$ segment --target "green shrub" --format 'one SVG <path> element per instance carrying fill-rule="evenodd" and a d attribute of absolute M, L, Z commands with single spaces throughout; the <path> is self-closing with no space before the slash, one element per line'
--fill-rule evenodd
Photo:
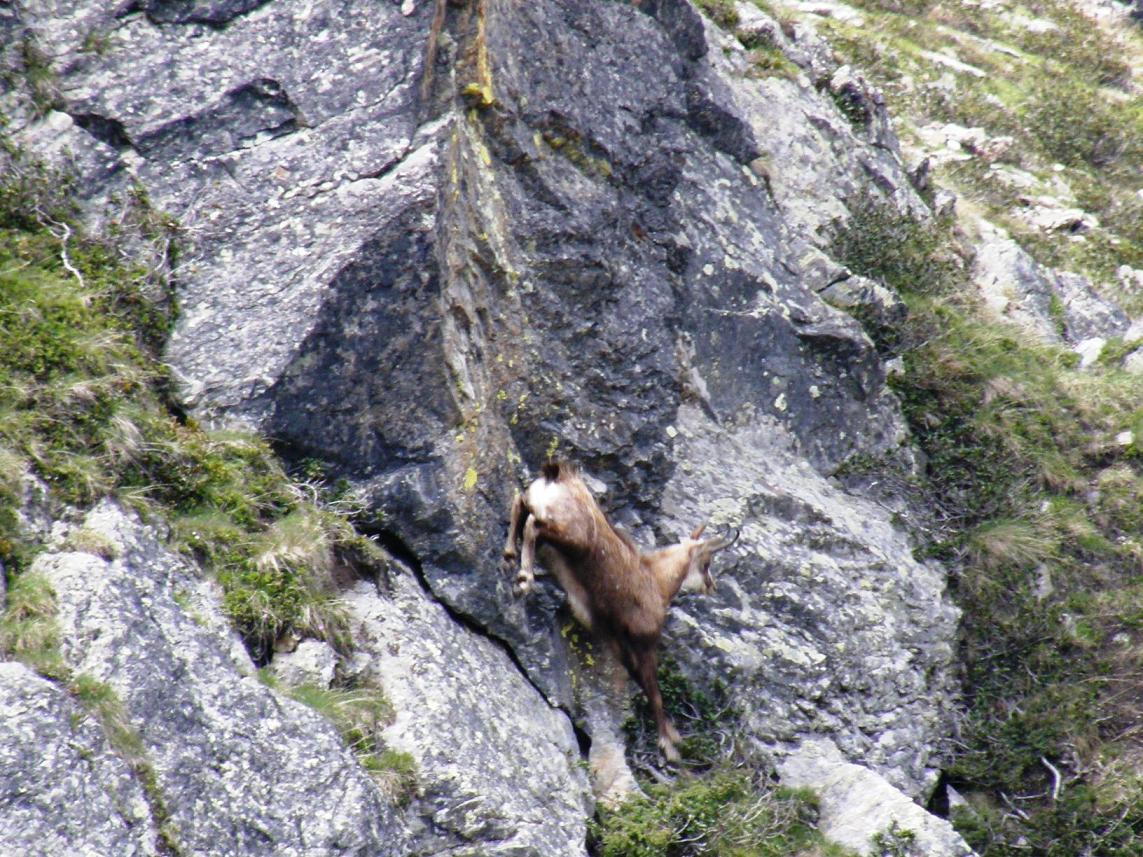
<path fill-rule="evenodd" d="M 732 31 L 740 24 L 740 18 L 734 4 L 734 0 L 697 0 L 697 5 L 717 24 L 724 29 Z"/>
<path fill-rule="evenodd" d="M 754 784 L 744 772 L 721 768 L 703 777 L 646 787 L 646 797 L 632 797 L 618 807 L 601 809 L 591 829 L 588 848 L 599 857 L 686 857 L 704 855 L 714 857 L 785 857 L 808 852 L 839 857 L 847 852 L 826 843 L 816 829 L 818 811 L 815 798 L 805 791 L 773 790 Z"/>
<path fill-rule="evenodd" d="M 1140 123 L 1131 121 L 1131 114 L 1122 107 L 1113 105 L 1094 87 L 1066 77 L 1054 77 L 1033 87 L 1023 108 L 1023 117 L 1031 137 L 1049 157 L 1069 166 L 1089 166 L 1099 168 L 1122 164 L 1133 170 L 1143 154 L 1143 146 L 1139 139 Z"/>

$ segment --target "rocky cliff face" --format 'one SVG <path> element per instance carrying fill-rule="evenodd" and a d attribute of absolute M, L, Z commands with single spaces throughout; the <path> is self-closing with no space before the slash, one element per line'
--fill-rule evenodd
<path fill-rule="evenodd" d="M 94 736 L 67 722 L 68 701 L 24 669 L 4 665 L 2 693 L 59 763 L 30 783 L 36 810 L 14 817 L 27 848 L 53 819 L 46 796 L 111 786 L 122 809 L 90 828 L 91 843 L 124 842 L 122 853 L 156 853 L 163 845 L 140 819 L 167 820 L 191 853 L 582 854 L 591 789 L 577 761 L 591 742 L 616 742 L 616 705 L 600 706 L 560 628 L 565 619 L 556 587 L 519 602 L 498 564 L 508 502 L 520 480 L 554 450 L 577 461 L 605 488 L 604 505 L 645 546 L 676 539 L 705 518 L 742 528 L 742 539 L 716 569 L 718 593 L 676 607 L 663 646 L 692 685 L 729 688 L 751 746 L 778 761 L 815 735 L 918 801 L 934 787 L 953 713 L 956 613 L 945 593 L 942 568 L 913 560 L 908 536 L 880 504 L 845 492 L 831 476 L 856 454 L 913 466 L 913 454 L 880 357 L 856 320 L 821 297 L 854 278 L 822 251 L 850 199 L 868 188 L 922 219 L 929 211 L 909 183 L 881 100 L 813 34 L 742 6 L 743 27 L 771 41 L 785 60 L 781 75 L 761 71 L 743 45 L 683 0 L 503 2 L 90 2 L 29 2 L 1 12 L 5 32 L 42 50 L 56 79 L 53 109 L 37 116 L 19 85 L 2 102 L 20 143 L 79 172 L 85 212 L 96 229 L 125 196 L 142 194 L 180 223 L 179 320 L 166 351 L 187 408 L 204 424 L 249 427 L 274 439 L 287 459 L 318 458 L 357 487 L 370 510 L 365 525 L 408 567 L 382 587 L 360 582 L 346 592 L 358 651 L 342 668 L 381 684 L 396 709 L 383 740 L 416 760 L 420 792 L 402 808 L 367 778 L 318 717 L 256 684 L 206 599 L 189 608 L 178 593 L 210 589 L 135 522 L 106 505 L 87 521 L 117 547 L 108 557 L 54 551 L 40 560 L 60 599 L 64 655 L 74 666 L 115 688 L 150 756 L 161 812 Z M 71 746 L 88 747 L 82 777 L 64 761 Z"/>

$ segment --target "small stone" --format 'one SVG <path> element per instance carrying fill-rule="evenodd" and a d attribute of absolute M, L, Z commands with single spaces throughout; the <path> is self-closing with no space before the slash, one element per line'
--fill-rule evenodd
<path fill-rule="evenodd" d="M 328 643 L 314 640 L 304 640 L 299 643 L 294 651 L 276 654 L 271 663 L 271 668 L 282 681 L 291 686 L 313 685 L 327 689 L 333 683 L 337 661 L 336 653 Z"/>

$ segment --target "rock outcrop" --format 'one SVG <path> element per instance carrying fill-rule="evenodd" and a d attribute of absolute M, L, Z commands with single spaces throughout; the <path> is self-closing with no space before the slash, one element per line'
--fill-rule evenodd
<path fill-rule="evenodd" d="M 973 278 L 986 303 L 997 315 L 1022 326 L 1044 341 L 1066 344 L 1078 351 L 1085 363 L 1095 359 L 1108 339 L 1127 334 L 1132 324 L 1128 316 L 1112 302 L 1100 296 L 1088 279 L 1078 274 L 1053 270 L 1038 263 L 1001 229 L 980 221 L 981 238 L 974 263 Z"/>
<path fill-rule="evenodd" d="M 875 857 L 888 853 L 922 854 L 926 857 L 968 857 L 973 853 L 949 822 L 926 813 L 916 804 L 906 800 L 882 778 L 863 766 L 846 762 L 838 749 L 827 740 L 813 739 L 805 742 L 781 764 L 779 770 L 784 782 L 793 787 L 810 788 L 821 797 L 821 829 L 829 838 L 850 848 L 860 854 Z M 878 837 L 884 846 L 874 847 Z"/>
<path fill-rule="evenodd" d="M 854 455 L 912 466 L 906 431 L 876 350 L 856 320 L 820 295 L 849 276 L 821 253 L 851 197 L 869 187 L 916 216 L 929 216 L 904 173 L 881 96 L 805 28 L 784 29 L 759 11 L 746 23 L 788 56 L 788 68 L 771 74 L 685 0 L 645 0 L 638 4 L 569 0 L 310 4 L 302 0 L 56 4 L 31 0 L 3 20 L 46 55 L 56 78 L 52 109 L 38 117 L 18 86 L 0 100 L 20 143 L 79 172 L 85 212 L 96 227 L 131 195 L 179 222 L 179 321 L 166 350 L 187 407 L 205 425 L 249 427 L 271 436 L 288 458 L 318 457 L 359 488 L 371 510 L 373 534 L 412 568 L 380 596 L 361 583 L 346 596 L 363 630 L 356 671 L 379 678 L 398 709 L 388 740 L 417 759 L 423 791 L 406 813 L 390 806 L 318 717 L 258 686 L 218 623 L 198 626 L 173 602 L 175 591 L 205 586 L 108 506 L 89 524 L 109 527 L 123 559 L 54 552 L 40 561 L 58 589 L 68 661 L 116 688 L 148 749 L 180 836 L 201 853 L 239 853 L 269 841 L 283 855 L 343 847 L 359 853 L 467 853 L 582 854 L 586 785 L 570 760 L 602 717 L 568 677 L 572 656 L 559 630 L 562 595 L 551 585 L 518 602 L 498 565 L 509 498 L 524 473 L 554 451 L 575 459 L 608 488 L 604 506 L 646 546 L 676 537 L 705 517 L 743 527 L 743 540 L 721 563 L 719 593 L 676 609 L 664 643 L 693 683 L 722 682 L 736 694 L 747 735 L 761 751 L 781 759 L 807 733 L 827 733 L 843 752 L 918 799 L 933 785 L 952 711 L 955 620 L 939 569 L 913 561 L 907 537 L 876 504 L 846 494 L 828 478 Z M 294 824 L 289 806 L 305 794 L 308 815 Z M 874 297 L 894 313 L 892 294 Z"/>
<path fill-rule="evenodd" d="M 481 843 L 478 853 L 492 855 L 534 854 L 572 857 L 583 853 L 591 801 L 586 774 L 579 763 L 580 749 L 569 719 L 551 707 L 517 669 L 503 647 L 455 622 L 441 606 L 430 599 L 410 572 L 396 569 L 377 584 L 362 581 L 345 594 L 352 615 L 358 649 L 348 669 L 351 676 L 381 686 L 395 711 L 394 722 L 384 731 L 385 745 L 410 754 L 417 766 L 418 794 L 410 813 L 427 821 L 414 832 L 413 853 L 462 853 L 466 843 Z"/>
<path fill-rule="evenodd" d="M 318 713 L 265 687 L 222 613 L 215 587 L 160 544 L 159 535 L 110 503 L 102 503 L 37 559 L 28 573 L 42 575 L 55 593 L 61 653 L 71 671 L 107 686 L 123 706 L 123 728 L 137 735 L 142 761 L 154 776 L 138 778 L 146 785 L 146 813 L 139 809 L 138 783 L 120 789 L 133 799 L 126 806 L 136 837 L 154 842 L 156 828 L 186 853 L 239 855 L 408 854 L 405 820 L 356 760 L 329 722 Z M 13 768 L 6 782 L 42 782 L 47 793 L 79 788 L 99 791 L 103 774 L 97 766 L 59 767 L 54 778 L 33 760 L 30 769 Z M 91 737 L 92 725 L 74 753 L 93 745 L 101 764 L 113 766 L 114 758 Z M 68 549 L 68 537 L 80 528 L 85 535 L 77 543 L 98 546 L 98 552 Z M 4 806 L 4 831 L 11 829 L 8 813 L 19 810 L 20 801 Z M 40 688 L 41 698 L 59 698 L 60 692 Z M 66 700 L 53 703 L 58 711 L 76 707 Z M 64 729 L 55 744 L 69 740 Z"/>
<path fill-rule="evenodd" d="M 158 855 L 156 832 L 144 789 L 123 759 L 111 747 L 98 723 L 65 691 L 18 662 L 0 663 L 0 821 L 3 829 L 0 852 L 40 857 L 69 853 Z"/>

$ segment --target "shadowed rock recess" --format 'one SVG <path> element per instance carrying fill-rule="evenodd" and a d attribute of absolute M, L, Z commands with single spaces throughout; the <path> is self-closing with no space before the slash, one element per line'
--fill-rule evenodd
<path fill-rule="evenodd" d="M 555 449 L 605 485 L 604 507 L 645 546 L 676 539 L 705 518 L 742 529 L 742 538 L 717 564 L 714 596 L 678 602 L 663 646 L 695 688 L 728 687 L 748 745 L 780 762 L 812 735 L 922 804 L 936 783 L 956 697 L 953 654 L 957 616 L 938 567 L 913 560 L 908 537 L 875 502 L 845 493 L 830 476 L 855 454 L 914 466 L 905 427 L 875 348 L 856 320 L 818 295 L 851 277 L 822 251 L 847 199 L 868 188 L 923 218 L 929 212 L 910 186 L 881 100 L 815 36 L 751 10 L 744 23 L 769 33 L 791 62 L 789 74 L 756 76 L 742 45 L 683 0 L 387 1 L 228 0 L 25 2 L 3 14 L 3 31 L 34 40 L 55 74 L 55 109 L 34 112 L 14 83 L 0 101 L 17 142 L 78 172 L 85 213 L 96 230 L 118 198 L 139 192 L 179 222 L 179 320 L 165 352 L 187 409 L 205 425 L 258 430 L 291 459 L 318 458 L 363 491 L 375 534 L 408 568 L 386 587 L 359 584 L 346 595 L 360 646 L 350 668 L 383 686 L 396 711 L 384 740 L 416 761 L 418 796 L 399 807 L 371 782 L 318 718 L 255 684 L 224 650 L 224 632 L 199 628 L 172 595 L 194 577 L 112 506 L 89 524 L 120 535 L 122 560 L 58 553 L 41 559 L 60 597 L 65 656 L 117 691 L 146 749 L 179 840 L 191 854 L 583 854 L 591 790 L 578 762 L 597 722 L 560 628 L 568 621 L 554 584 L 520 602 L 498 564 L 511 492 Z M 1 704 L 21 708 L 4 735 L 41 734 L 58 751 L 27 785 L 36 811 L 0 808 L 0 828 L 32 824 L 48 794 L 74 795 L 106 783 L 100 799 L 116 803 L 85 836 L 120 853 L 157 853 L 146 797 L 97 734 L 68 726 L 69 701 L 25 671 L 0 664 Z M 68 769 L 66 753 L 86 755 L 82 775 Z M 3 770 L 22 770 L 4 740 Z M 64 798 L 78 813 L 98 811 L 81 798 Z"/>

